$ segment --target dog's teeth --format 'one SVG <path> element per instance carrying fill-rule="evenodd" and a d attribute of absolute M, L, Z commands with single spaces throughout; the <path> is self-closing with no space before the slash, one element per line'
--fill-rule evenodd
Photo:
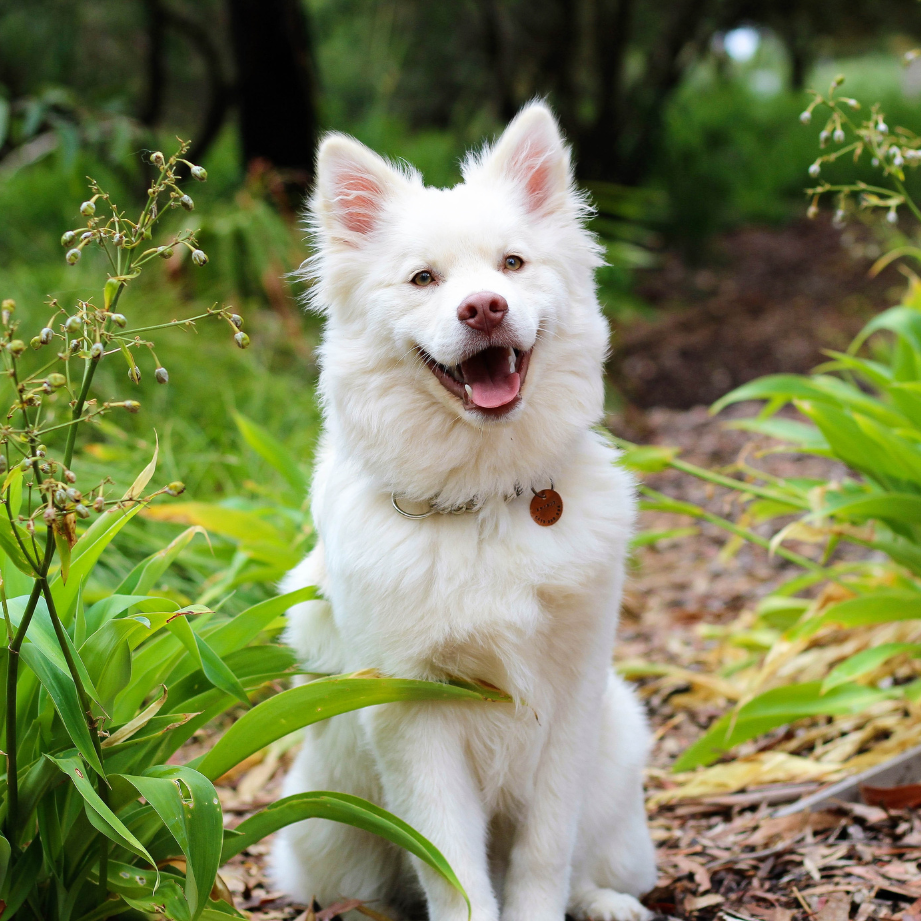
<path fill-rule="evenodd" d="M 472 400 L 472 389 L 470 385 L 469 384 L 465 384 L 464 388 L 466 392 L 467 397 Z"/>
<path fill-rule="evenodd" d="M 509 354 L 509 373 L 511 374 L 515 373 L 516 367 L 516 363 L 515 359 L 514 354 Z"/>

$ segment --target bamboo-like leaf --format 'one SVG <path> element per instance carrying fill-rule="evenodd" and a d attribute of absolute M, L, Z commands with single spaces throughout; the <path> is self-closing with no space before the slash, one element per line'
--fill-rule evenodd
<path fill-rule="evenodd" d="M 300 497 L 306 498 L 309 483 L 294 458 L 286 448 L 267 430 L 236 412 L 234 416 L 237 426 L 246 442 L 266 461 L 283 476 Z"/>
<path fill-rule="evenodd" d="M 761 734 L 804 717 L 820 715 L 837 715 L 857 713 L 874 703 L 892 696 L 898 691 L 883 691 L 850 684 L 837 687 L 823 695 L 820 681 L 774 688 L 756 697 L 741 707 L 724 715 L 711 726 L 707 733 L 688 748 L 674 763 L 673 770 L 679 772 L 710 764 L 739 744 Z"/>
<path fill-rule="evenodd" d="M 826 693 L 830 690 L 840 685 L 848 683 L 876 669 L 893 657 L 904 654 L 909 654 L 914 657 L 921 657 L 921 644 L 913 643 L 886 643 L 863 650 L 851 656 L 836 666 L 829 674 L 822 683 L 822 692 Z"/>
<path fill-rule="evenodd" d="M 223 834 L 221 807 L 213 784 L 196 770 L 183 766 L 157 766 L 149 769 L 142 775 L 122 775 L 154 809 L 175 839 L 186 859 L 186 877 L 185 896 L 193 921 L 204 911 L 220 864 Z"/>
<path fill-rule="evenodd" d="M 156 470 L 159 450 L 158 436 L 156 439 L 155 448 L 152 459 L 144 469 L 137 477 L 132 485 L 125 494 L 123 498 L 126 500 L 132 500 L 140 498 L 143 494 L 143 492 Z M 134 366 L 133 358 L 128 350 L 123 349 L 127 355 L 130 365 Z"/>
<path fill-rule="evenodd" d="M 263 630 L 279 616 L 296 604 L 311 600 L 318 596 L 315 586 L 309 586 L 286 594 L 274 597 L 250 607 L 234 617 L 228 622 L 205 633 L 208 643 L 215 652 L 222 657 L 247 645 Z"/>
<path fill-rule="evenodd" d="M 83 764 L 75 754 L 56 757 L 45 753 L 46 758 L 55 764 L 71 781 L 83 800 L 87 816 L 95 828 L 115 842 L 146 861 L 156 870 L 156 864 L 144 846 L 101 799 L 84 773 Z"/>
<path fill-rule="evenodd" d="M 244 705 L 249 706 L 250 702 L 245 690 L 239 680 L 203 638 L 193 631 L 186 618 L 181 616 L 173 619 L 167 624 L 167 628 L 179 639 L 213 685 L 238 699 Z"/>
<path fill-rule="evenodd" d="M 400 701 L 484 701 L 507 702 L 511 699 L 501 691 L 485 687 L 376 676 L 358 677 L 344 675 L 316 680 L 280 693 L 259 704 L 236 721 L 196 767 L 206 776 L 214 780 L 245 758 L 279 738 L 303 727 L 339 714 L 374 705 Z"/>
<path fill-rule="evenodd" d="M 168 692 L 166 686 L 161 686 L 161 695 L 133 719 L 126 723 L 108 736 L 101 744 L 101 748 L 112 747 L 128 739 L 149 723 L 152 718 L 158 713 L 168 698 Z"/>
<path fill-rule="evenodd" d="M 921 618 L 921 593 L 898 591 L 882 591 L 839 602 L 830 606 L 824 611 L 816 626 L 834 623 L 846 627 L 854 627 Z"/>
<path fill-rule="evenodd" d="M 167 546 L 148 557 L 136 566 L 115 590 L 116 593 L 127 594 L 146 595 L 153 587 L 156 582 L 197 534 L 203 534 L 207 540 L 207 533 L 202 526 L 193 526 L 174 538 Z"/>
<path fill-rule="evenodd" d="M 458 878 L 441 852 L 426 838 L 396 816 L 368 801 L 354 796 L 335 792 L 315 791 L 288 796 L 261 810 L 237 826 L 234 835 L 226 837 L 221 858 L 222 864 L 246 848 L 284 827 L 306 819 L 319 818 L 340 822 L 378 835 L 408 851 L 430 866 L 463 896 L 469 908 L 470 902 Z"/>
<path fill-rule="evenodd" d="M 85 716 L 81 708 L 74 683 L 70 675 L 60 670 L 35 644 L 27 643 L 20 650 L 21 658 L 37 676 L 49 695 L 72 741 L 80 753 L 98 774 L 104 777 L 105 772 L 93 746 Z"/>
<path fill-rule="evenodd" d="M 0 891 L 3 891 L 2 888 L 6 880 L 11 854 L 11 846 L 6 838 L 0 835 Z"/>

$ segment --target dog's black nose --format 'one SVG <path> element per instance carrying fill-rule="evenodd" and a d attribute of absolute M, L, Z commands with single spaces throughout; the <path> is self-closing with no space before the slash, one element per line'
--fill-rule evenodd
<path fill-rule="evenodd" d="M 458 309 L 458 319 L 472 328 L 488 335 L 502 323 L 508 311 L 508 305 L 504 297 L 492 292 L 485 291 L 470 296 L 463 301 Z"/>

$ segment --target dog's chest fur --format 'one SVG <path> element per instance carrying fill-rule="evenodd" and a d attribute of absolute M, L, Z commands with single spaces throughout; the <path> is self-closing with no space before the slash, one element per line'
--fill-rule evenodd
<path fill-rule="evenodd" d="M 574 448 L 554 484 L 565 500 L 563 518 L 550 528 L 537 525 L 529 514 L 530 488 L 512 502 L 492 497 L 479 512 L 460 515 L 436 515 L 421 521 L 404 520 L 394 511 L 388 496 L 329 447 L 319 464 L 314 485 L 314 510 L 326 557 L 326 592 L 346 655 L 345 668 L 376 667 L 389 674 L 437 678 L 449 675 L 492 682 L 530 701 L 549 667 L 566 667 L 565 647 L 584 630 L 608 634 L 615 626 L 585 622 L 596 607 L 585 602 L 594 594 L 606 595 L 619 572 L 633 517 L 632 487 L 626 475 L 611 464 L 615 455 L 593 435 L 586 434 Z"/>

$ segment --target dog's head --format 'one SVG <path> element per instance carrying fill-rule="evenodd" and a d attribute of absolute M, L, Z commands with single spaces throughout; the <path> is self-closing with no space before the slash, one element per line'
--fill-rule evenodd
<path fill-rule="evenodd" d="M 305 270 L 314 280 L 313 303 L 328 316 L 321 387 L 334 428 L 350 437 L 352 450 L 364 451 L 395 480 L 388 456 L 405 476 L 406 458 L 394 456 L 395 446 L 410 440 L 418 449 L 408 467 L 434 474 L 424 481 L 443 493 L 447 473 L 477 464 L 480 479 L 511 484 L 529 474 L 521 465 L 547 469 L 571 433 L 595 421 L 601 409 L 601 367 L 608 333 L 594 295 L 593 271 L 600 263 L 599 250 L 583 225 L 585 203 L 573 185 L 569 154 L 549 108 L 539 103 L 524 108 L 494 146 L 466 159 L 462 183 L 450 189 L 427 188 L 412 169 L 391 164 L 351 138 L 330 134 L 320 146 L 311 215 L 317 253 Z M 420 455 L 420 438 L 436 457 Z"/>

